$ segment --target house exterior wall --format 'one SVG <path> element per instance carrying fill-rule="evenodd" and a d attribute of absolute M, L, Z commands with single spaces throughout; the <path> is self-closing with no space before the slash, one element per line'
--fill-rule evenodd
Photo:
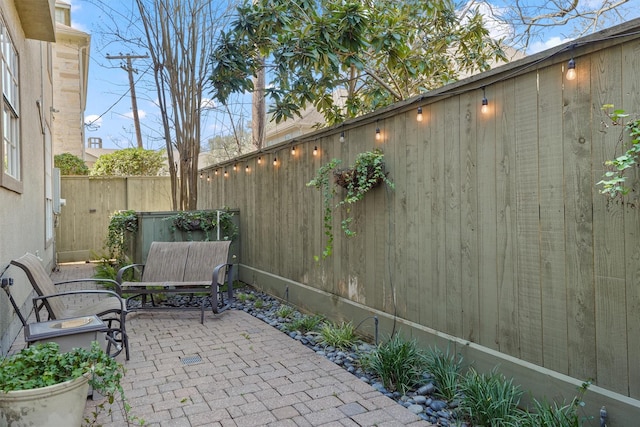
<path fill-rule="evenodd" d="M 6 27 L 18 55 L 19 67 L 19 130 L 21 173 L 17 183 L 10 188 L 0 184 L 0 271 L 4 271 L 11 259 L 21 256 L 26 252 L 37 254 L 46 266 L 51 267 L 54 262 L 53 220 L 51 202 L 51 179 L 52 157 L 50 146 L 52 127 L 51 110 L 52 106 L 52 67 L 51 44 L 47 41 L 26 38 L 23 22 L 29 22 L 30 11 L 37 15 L 32 20 L 36 22 L 44 16 L 54 16 L 42 12 L 41 8 L 53 11 L 53 0 L 24 1 L 18 0 L 0 1 L 0 18 Z M 19 330 L 19 324 L 3 291 L 0 296 L 0 351 L 5 354 Z M 14 279 L 12 294 L 20 304 L 30 307 L 31 286 L 12 267 L 3 272 L 3 277 L 10 277 Z M 45 25 L 38 31 L 29 33 L 44 39 L 55 39 L 52 31 L 41 33 Z M 17 10 L 17 3 L 21 3 L 22 10 Z M 53 28 L 53 23 L 48 27 Z"/>

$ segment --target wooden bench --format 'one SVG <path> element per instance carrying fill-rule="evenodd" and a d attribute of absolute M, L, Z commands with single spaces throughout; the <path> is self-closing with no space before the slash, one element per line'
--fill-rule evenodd
<path fill-rule="evenodd" d="M 130 310 L 169 308 L 164 306 L 157 306 L 153 299 L 153 294 L 185 294 L 208 293 L 207 298 L 203 298 L 200 307 L 202 324 L 204 321 L 205 301 L 209 299 L 213 313 L 218 313 L 228 309 L 233 296 L 232 277 L 233 265 L 228 263 L 228 256 L 230 241 L 217 241 L 199 242 L 152 242 L 145 264 L 133 264 L 123 267 L 118 271 L 116 280 L 120 285 L 120 293 L 125 294 L 135 294 L 127 299 L 127 303 L 131 298 L 143 297 L 139 307 L 131 307 Z M 224 294 L 219 287 L 225 283 L 226 279 L 228 297 L 225 304 Z M 128 271 L 133 271 L 133 277 L 131 281 L 123 280 Z M 147 305 L 146 296 L 151 296 L 151 306 Z"/>

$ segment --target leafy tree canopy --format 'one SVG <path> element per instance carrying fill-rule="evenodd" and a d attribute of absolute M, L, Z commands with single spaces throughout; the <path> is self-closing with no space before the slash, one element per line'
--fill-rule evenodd
<path fill-rule="evenodd" d="M 271 102 L 271 112 L 276 123 L 299 114 L 309 103 L 324 114 L 328 124 L 334 124 L 454 81 L 462 74 L 487 70 L 492 60 L 506 60 L 499 42 L 491 39 L 479 12 L 467 12 L 462 20 L 457 15 L 452 1 L 392 0 L 339 1 L 335 0 L 245 0 L 237 9 L 237 15 L 228 32 L 224 33 L 212 56 L 213 71 L 211 78 L 215 96 L 223 103 L 234 93 L 254 90 L 252 78 L 264 64 L 270 81 L 265 91 Z M 337 102 L 334 93 L 344 94 L 345 102 Z M 266 65 L 261 58 L 267 58 Z"/>
<path fill-rule="evenodd" d="M 90 172 L 90 176 L 155 176 L 160 175 L 165 164 L 165 159 L 164 150 L 157 151 L 138 148 L 126 148 L 128 149 L 119 150 L 109 154 L 101 155 L 92 168 Z"/>
<path fill-rule="evenodd" d="M 60 169 L 61 175 L 89 175 L 89 169 L 83 160 L 77 156 L 70 153 L 63 153 L 54 156 L 54 166 Z"/>

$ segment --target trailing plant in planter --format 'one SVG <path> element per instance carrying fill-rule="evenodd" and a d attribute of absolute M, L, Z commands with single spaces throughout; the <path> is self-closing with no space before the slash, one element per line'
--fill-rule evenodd
<path fill-rule="evenodd" d="M 388 179 L 384 164 L 384 154 L 380 149 L 360 153 L 351 167 L 339 169 L 338 167 L 341 163 L 341 159 L 333 159 L 318 170 L 315 178 L 305 185 L 322 190 L 324 211 L 323 224 L 328 241 L 323 252 L 323 258 L 330 256 L 332 252 L 334 238 L 332 222 L 333 218 L 333 210 L 342 206 L 346 209 L 347 217 L 341 221 L 341 228 L 347 237 L 353 237 L 355 233 L 351 228 L 353 217 L 349 215 L 351 211 L 350 205 L 363 199 L 366 193 L 382 183 L 386 184 L 389 188 L 394 189 L 394 184 Z M 338 187 L 345 189 L 344 197 L 335 206 L 332 202 Z"/>
<path fill-rule="evenodd" d="M 218 219 L 218 212 L 219 212 L 221 240 L 234 240 L 237 236 L 238 232 L 237 228 L 232 219 L 234 214 L 227 209 L 219 211 L 205 210 L 181 211 L 164 219 L 172 223 L 171 227 L 173 231 L 179 230 L 189 233 L 193 231 L 204 231 L 207 241 L 214 237 L 210 234 L 215 230 Z"/>
<path fill-rule="evenodd" d="M 62 384 L 68 382 L 70 386 L 74 381 L 83 377 L 87 378 L 89 385 L 107 399 L 105 403 L 112 405 L 119 397 L 126 421 L 135 420 L 129 414 L 130 407 L 127 403 L 121 383 L 124 373 L 124 367 L 114 359 L 110 357 L 102 350 L 97 342 L 93 342 L 90 349 L 82 348 L 75 348 L 68 352 L 59 352 L 59 345 L 53 342 L 42 344 L 37 344 L 24 349 L 12 356 L 0 360 L 0 404 L 3 416 L 20 425 L 26 411 L 19 409 L 13 410 L 12 392 L 40 389 Z M 46 417 L 53 416 L 52 411 L 61 410 L 64 417 L 69 408 L 44 407 Z M 85 407 L 88 385 L 79 397 L 82 397 L 80 419 Z M 85 419 L 85 423 L 94 424 L 100 412 L 96 410 L 93 414 L 95 420 Z M 105 409 L 104 403 L 98 406 L 98 410 Z M 108 410 L 111 414 L 111 405 Z M 20 401 L 25 400 L 20 396 Z"/>

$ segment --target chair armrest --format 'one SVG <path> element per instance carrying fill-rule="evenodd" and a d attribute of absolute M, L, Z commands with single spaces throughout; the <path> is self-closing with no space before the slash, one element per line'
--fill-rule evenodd
<path fill-rule="evenodd" d="M 118 295 L 121 295 L 121 290 L 120 283 L 116 281 L 111 279 L 97 278 L 87 278 L 83 279 L 77 279 L 62 281 L 54 283 L 54 285 L 81 283 L 93 282 L 97 283 L 106 284 L 114 287 L 115 291 Z"/>
<path fill-rule="evenodd" d="M 141 267 L 141 274 L 144 270 L 145 264 L 130 264 L 119 269 L 116 276 L 116 280 L 118 284 L 121 284 L 123 281 L 122 277 L 127 270 L 137 267 Z"/>
<path fill-rule="evenodd" d="M 118 298 L 120 305 L 120 309 L 121 315 L 126 313 L 125 303 L 123 299 L 116 292 L 108 290 L 72 290 L 59 293 L 52 294 L 44 296 L 37 296 L 32 298 L 32 300 L 36 316 L 37 321 L 41 322 L 39 313 L 44 306 L 44 301 L 50 298 L 67 296 L 67 295 L 90 294 L 106 294 Z"/>

